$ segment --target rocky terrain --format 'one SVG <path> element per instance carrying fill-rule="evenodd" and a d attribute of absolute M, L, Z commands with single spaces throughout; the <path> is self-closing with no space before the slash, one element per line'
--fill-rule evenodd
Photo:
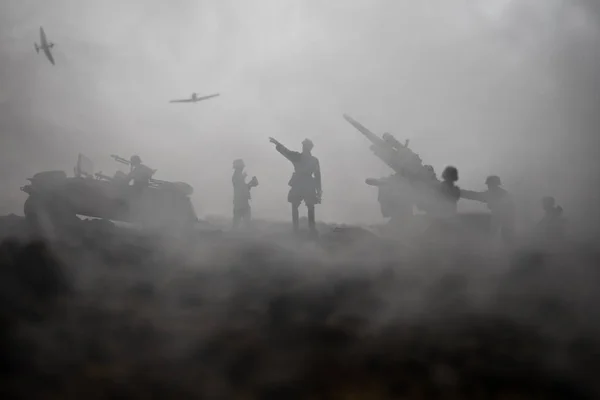
<path fill-rule="evenodd" d="M 597 372 L 600 368 L 598 251 L 580 244 L 544 251 L 523 248 L 509 254 L 488 247 L 483 250 L 471 241 L 442 247 L 428 242 L 414 242 L 406 246 L 359 229 L 324 232 L 319 243 L 295 240 L 276 228 L 261 227 L 260 235 L 233 234 L 214 231 L 193 237 L 168 237 L 89 222 L 77 230 L 51 238 L 39 238 L 19 216 L 0 218 L 0 308 L 3 398 L 56 399 L 154 398 L 165 399 L 590 399 L 600 396 Z"/>

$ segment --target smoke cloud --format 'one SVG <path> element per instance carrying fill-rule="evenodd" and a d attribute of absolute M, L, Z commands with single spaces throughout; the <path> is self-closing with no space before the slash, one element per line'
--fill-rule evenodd
<path fill-rule="evenodd" d="M 364 178 L 390 173 L 370 152 L 364 139 L 340 117 L 343 112 L 351 115 L 376 132 L 389 131 L 401 139 L 411 139 L 412 147 L 439 172 L 448 163 L 460 167 L 461 186 L 479 190 L 487 174 L 499 174 L 508 189 L 520 193 L 527 216 L 535 212 L 541 195 L 554 194 L 573 218 L 589 221 L 600 194 L 591 184 L 597 177 L 598 113 L 599 9 L 595 1 L 526 1 L 346 1 L 286 3 L 270 0 L 251 5 L 240 0 L 187 1 L 52 2 L 2 0 L 0 14 L 2 166 L 2 211 L 18 212 L 24 197 L 17 190 L 27 177 L 40 170 L 62 169 L 70 172 L 78 151 L 95 160 L 96 169 L 110 174 L 116 168 L 108 154 L 138 155 L 157 171 L 158 179 L 187 181 L 195 187 L 194 203 L 201 215 L 231 213 L 231 160 L 244 157 L 250 174 L 258 176 L 262 184 L 254 193 L 253 207 L 256 218 L 287 219 L 286 184 L 292 167 L 266 142 L 271 135 L 294 149 L 306 136 L 315 142 L 315 155 L 321 159 L 325 198 L 318 211 L 320 219 L 353 223 L 380 220 L 374 192 L 364 185 Z M 42 25 L 55 46 L 55 68 L 33 52 Z M 200 94 L 221 93 L 220 97 L 193 105 L 168 105 L 170 99 L 186 97 L 195 91 Z M 466 209 L 479 207 L 465 202 Z"/>

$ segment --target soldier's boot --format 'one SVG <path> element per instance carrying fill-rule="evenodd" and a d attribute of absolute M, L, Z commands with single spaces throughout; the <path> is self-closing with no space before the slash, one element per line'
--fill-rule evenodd
<path fill-rule="evenodd" d="M 292 214 L 293 230 L 296 234 L 299 230 L 299 204 L 292 204 Z"/>

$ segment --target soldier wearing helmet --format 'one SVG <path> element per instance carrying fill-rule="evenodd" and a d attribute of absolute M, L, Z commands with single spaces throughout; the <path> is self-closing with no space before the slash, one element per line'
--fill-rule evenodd
<path fill-rule="evenodd" d="M 515 215 L 515 208 L 514 203 L 510 195 L 505 189 L 501 187 L 502 183 L 499 177 L 495 175 L 491 175 L 486 178 L 485 183 L 488 186 L 486 191 L 480 192 L 465 190 L 461 190 L 461 197 L 467 199 L 478 201 L 486 204 L 491 213 L 491 233 L 494 234 L 500 231 L 503 240 L 508 246 L 514 241 Z"/>
<path fill-rule="evenodd" d="M 270 138 L 270 142 L 276 145 L 276 150 L 289 160 L 294 165 L 294 172 L 288 184 L 290 188 L 288 195 L 288 201 L 292 206 L 292 212 L 293 228 L 296 233 L 299 229 L 299 207 L 303 200 L 308 209 L 308 221 L 310 233 L 316 236 L 315 209 L 315 205 L 320 204 L 322 195 L 320 165 L 318 159 L 312 155 L 313 142 L 306 138 L 302 143 L 302 152 L 292 151 L 288 149 L 275 139 Z"/>
<path fill-rule="evenodd" d="M 542 200 L 542 205 L 544 212 L 544 216 L 538 224 L 537 228 L 540 235 L 548 241 L 556 241 L 564 238 L 566 227 L 566 223 L 563 214 L 563 210 L 561 206 L 557 206 L 556 203 L 555 198 L 550 196 L 545 196 Z"/>
<path fill-rule="evenodd" d="M 143 164 L 141 158 L 137 155 L 133 155 L 130 159 L 130 173 L 126 176 L 126 180 L 129 184 L 129 182 L 133 181 L 133 187 L 140 191 L 148 187 L 151 179 L 155 171 Z"/>
<path fill-rule="evenodd" d="M 440 205 L 439 210 L 442 217 L 451 217 L 455 215 L 457 211 L 457 203 L 460 197 L 460 188 L 456 184 L 459 178 L 459 176 L 457 168 L 452 166 L 447 166 L 442 173 L 442 181 L 439 185 L 440 195 Z"/>
<path fill-rule="evenodd" d="M 246 182 L 247 174 L 244 172 L 245 164 L 242 159 L 236 159 L 233 163 L 234 172 L 232 177 L 232 181 L 234 193 L 233 203 L 234 207 L 233 214 L 233 227 L 237 228 L 242 221 L 248 226 L 251 220 L 251 208 L 249 202 L 251 198 L 250 192 L 252 188 L 258 186 L 258 181 L 255 176 L 248 182 Z"/>

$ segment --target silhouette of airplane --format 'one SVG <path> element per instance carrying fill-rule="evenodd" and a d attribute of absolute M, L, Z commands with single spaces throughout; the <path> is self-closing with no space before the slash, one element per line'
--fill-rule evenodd
<path fill-rule="evenodd" d="M 191 97 L 192 98 L 187 99 L 173 100 L 170 101 L 170 103 L 195 103 L 204 100 L 219 96 L 219 94 L 214 94 L 206 96 L 200 97 L 197 96 L 197 93 L 193 93 Z"/>
<path fill-rule="evenodd" d="M 51 52 L 50 49 L 54 47 L 54 43 L 50 42 L 47 41 L 47 38 L 45 33 L 42 26 L 41 28 L 40 26 L 40 46 L 36 43 L 34 43 L 36 52 L 39 54 L 39 50 L 42 49 L 44 52 L 46 56 L 52 65 L 55 65 L 55 62 Z"/>

